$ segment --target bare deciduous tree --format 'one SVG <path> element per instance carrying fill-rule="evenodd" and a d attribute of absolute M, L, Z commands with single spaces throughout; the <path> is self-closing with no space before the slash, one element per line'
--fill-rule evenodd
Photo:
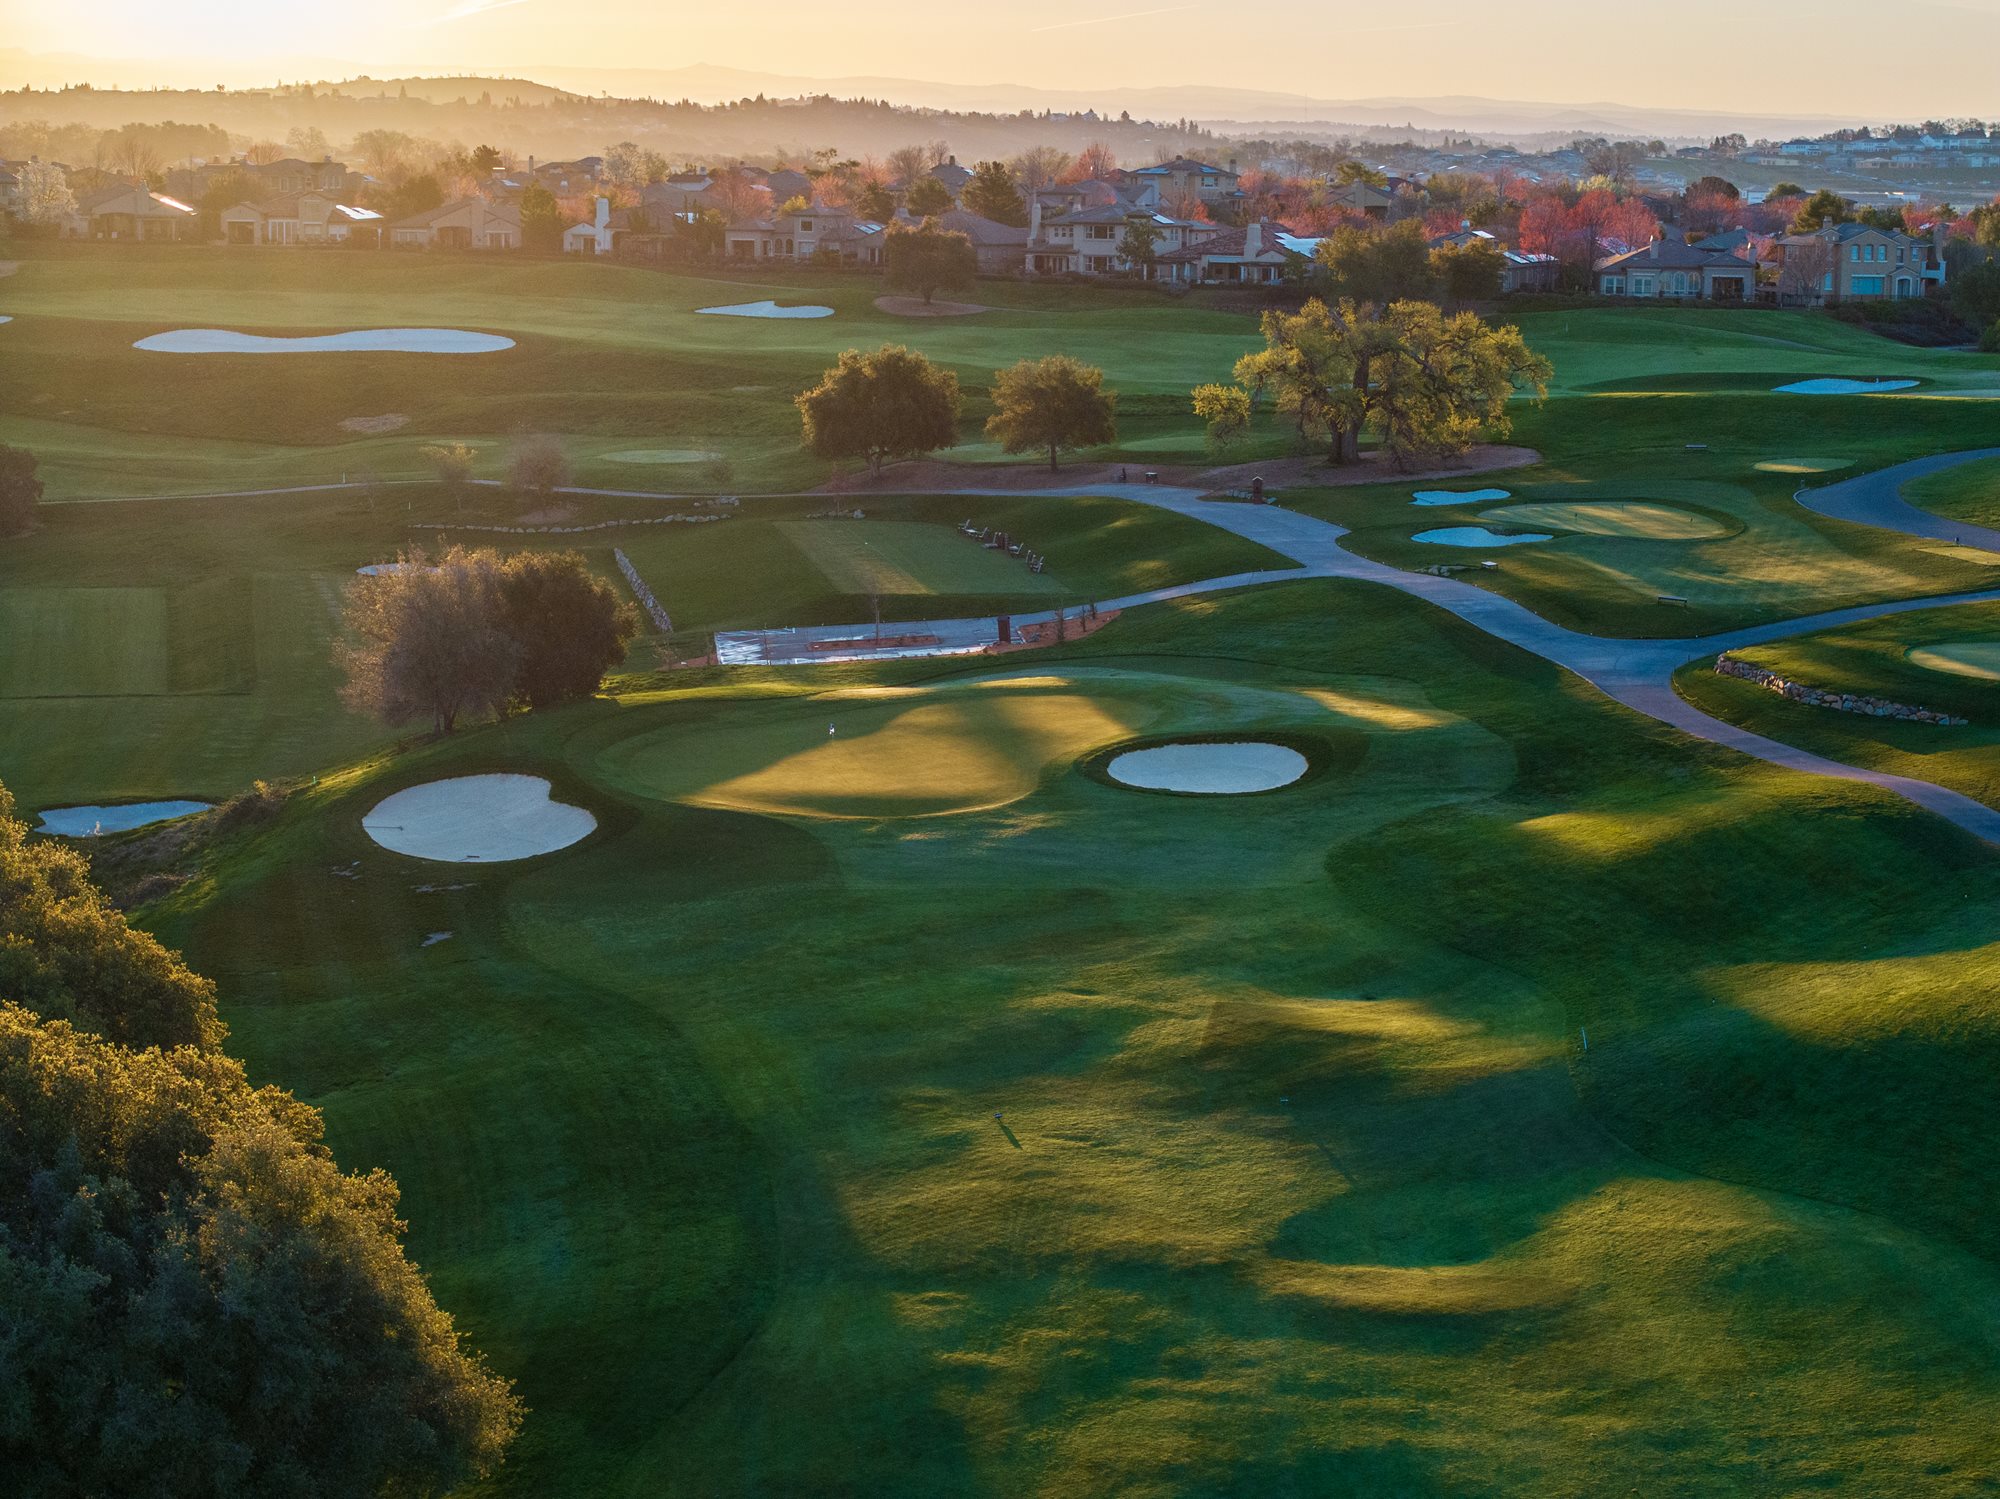
<path fill-rule="evenodd" d="M 518 650 L 500 623 L 501 564 L 493 552 L 468 552 L 455 547 L 434 563 L 420 550 L 408 553 L 380 572 L 358 577 L 349 585 L 344 621 L 349 638 L 336 651 L 347 677 L 342 696 L 349 705 L 395 726 L 429 718 L 435 733 L 450 733 L 462 716 L 496 713 L 504 707 L 513 688 Z"/>

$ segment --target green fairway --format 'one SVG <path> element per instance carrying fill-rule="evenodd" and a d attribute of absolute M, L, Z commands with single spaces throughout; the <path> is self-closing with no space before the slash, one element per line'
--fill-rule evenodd
<path fill-rule="evenodd" d="M 1559 503 L 1520 503 L 1482 512 L 1479 519 L 1527 527 L 1541 526 L 1586 535 L 1677 541 L 1706 539 L 1729 534 L 1732 528 L 1721 521 L 1669 506 L 1641 502 Z"/>
<path fill-rule="evenodd" d="M 2000 459 L 1986 459 L 1920 477 L 1907 483 L 1903 490 L 1904 498 L 1918 507 L 1946 517 L 1988 526 L 2000 526 Z"/>
<path fill-rule="evenodd" d="M 2000 1357 L 1964 1310 L 2000 1296 L 1986 1188 L 2000 1162 L 1981 1104 L 2000 1051 L 1986 906 L 2000 894 L 1994 861 L 1905 803 L 1697 748 L 1412 600 L 1367 586 L 1315 582 L 1163 607 L 1011 670 L 915 663 L 800 673 L 703 673 L 334 775 L 154 920 L 221 981 L 223 1010 L 254 1070 L 323 1106 L 341 1161 L 397 1173 L 415 1258 L 534 1413 L 497 1493 L 1399 1493 L 1789 1492 L 1840 1473 L 1844 1491 L 1885 1495 L 2000 1481 L 1985 1434 L 2000 1417 Z M 463 870 L 450 889 L 365 840 L 358 817 L 391 789 L 444 775 L 503 768 L 544 774 L 600 818 L 598 835 L 535 866 Z M 1113 788 L 1075 768 L 1086 749 L 1130 735 L 1221 728 L 1363 735 L 1349 767 L 1263 798 L 1161 798 Z"/>
<path fill-rule="evenodd" d="M 1705 710 L 1766 735 L 1845 762 L 1940 783 L 2000 807 L 2000 618 L 2000 605 L 1970 605 L 1895 616 L 1736 652 L 1746 662 L 1816 687 L 1877 697 L 1965 717 L 1967 725 L 1946 727 L 1850 714 L 1793 702 L 1739 680 L 1717 677 L 1704 662 L 1690 665 L 1675 677 L 1678 691 Z"/>
<path fill-rule="evenodd" d="M 0 697 L 98 696 L 159 693 L 167 688 L 168 648 L 166 593 L 163 589 L 66 589 L 16 588 L 0 594 L 0 635 L 8 644 L 0 659 Z"/>
<path fill-rule="evenodd" d="M 1060 582 L 1050 573 L 1032 574 L 1023 561 L 938 523 L 809 521 L 779 523 L 783 536 L 800 548 L 837 592 L 849 595 L 1054 595 L 1063 591 Z"/>

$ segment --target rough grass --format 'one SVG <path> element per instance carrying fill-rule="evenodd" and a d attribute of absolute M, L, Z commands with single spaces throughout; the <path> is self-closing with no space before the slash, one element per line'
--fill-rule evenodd
<path fill-rule="evenodd" d="M 1986 459 L 1918 478 L 1904 485 L 1902 496 L 1912 504 L 1941 515 L 1989 526 L 2000 526 L 2000 459 Z"/>
<path fill-rule="evenodd" d="M 1911 613 L 1736 652 L 1740 659 L 1811 685 L 1880 697 L 1967 717 L 1968 725 L 1946 727 L 1852 715 L 1788 700 L 1739 680 L 1717 677 L 1706 660 L 1686 666 L 1675 680 L 1679 692 L 1705 710 L 1766 735 L 1853 764 L 1937 782 L 2000 807 L 2000 690 L 1993 682 L 1930 668 L 1911 658 L 1913 651 L 1971 641 L 2000 645 L 2000 606 L 1973 605 Z"/>
<path fill-rule="evenodd" d="M 1695 747 L 1409 599 L 1359 585 L 1299 584 L 1145 610 L 1037 666 L 1143 704 L 1164 725 L 1333 713 L 1371 737 L 1357 770 L 1247 801 L 1142 797 L 1052 763 L 1003 806 L 914 820 L 753 815 L 657 799 L 772 763 L 792 727 L 966 698 L 994 671 L 913 664 L 698 676 L 330 776 L 153 917 L 221 981 L 223 1011 L 254 1070 L 322 1104 L 342 1162 L 397 1172 L 416 1259 L 535 1413 L 498 1493 L 1528 1494 L 1974 1491 L 2000 1480 L 1986 1434 L 2000 1417 L 2000 1346 L 1977 1310 L 2000 1295 L 1989 1201 L 2000 1162 L 1984 1104 L 2000 1048 L 1988 910 L 2000 887 L 1992 856 L 1898 801 Z M 548 861 L 436 876 L 368 845 L 357 817 L 387 789 L 482 769 L 537 769 L 600 815 L 601 833 Z M 667 776 L 678 744 L 705 767 L 633 797 L 606 770 L 648 739 Z"/>

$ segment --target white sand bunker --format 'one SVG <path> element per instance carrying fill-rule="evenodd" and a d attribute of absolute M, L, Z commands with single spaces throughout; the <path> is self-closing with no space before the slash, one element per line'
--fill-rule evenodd
<path fill-rule="evenodd" d="M 10 323 L 13 320 L 11 316 L 0 315 L 0 324 Z"/>
<path fill-rule="evenodd" d="M 697 309 L 700 314 L 758 318 L 790 319 L 827 317 L 833 315 L 833 308 L 814 305 L 781 306 L 773 300 Z"/>
<path fill-rule="evenodd" d="M 1774 388 L 1779 393 L 1818 395 L 1862 394 L 1888 392 L 1913 388 L 1921 382 L 1915 379 L 1873 379 L 1817 378 L 1788 383 Z"/>
<path fill-rule="evenodd" d="M 1305 775 L 1310 765 L 1302 753 L 1286 746 L 1262 741 L 1172 743 L 1125 752 L 1113 758 L 1104 770 L 1111 779 L 1134 788 L 1212 795 L 1238 795 L 1272 790 L 1293 783 Z"/>
<path fill-rule="evenodd" d="M 514 347 L 514 340 L 496 335 L 442 328 L 386 328 L 293 337 L 259 335 L 219 329 L 185 329 L 156 334 L 135 342 L 134 348 L 148 351 L 195 354 L 218 353 L 399 352 L 466 354 L 494 352 Z"/>
<path fill-rule="evenodd" d="M 1500 533 L 1481 526 L 1461 526 L 1431 529 L 1413 535 L 1412 540 L 1424 543 L 1473 548 L 1511 545 L 1552 540 L 1551 534 L 1534 532 Z"/>
<path fill-rule="evenodd" d="M 488 774 L 447 779 L 406 789 L 383 800 L 361 820 L 364 831 L 381 846 L 412 857 L 443 862 L 500 862 L 527 858 L 568 847 L 592 833 L 597 823 L 590 811 L 551 800 L 551 784 L 544 778 L 517 774 Z"/>
<path fill-rule="evenodd" d="M 68 837 L 85 837 L 125 831 L 210 810 L 213 804 L 189 800 L 171 800 L 106 806 L 88 805 L 44 810 L 36 831 Z"/>
<path fill-rule="evenodd" d="M 1481 488 L 1464 491 L 1433 489 L 1415 491 L 1411 504 L 1418 506 L 1444 506 L 1462 504 L 1476 504 L 1508 499 L 1512 496 L 1508 490 L 1497 488 Z"/>
<path fill-rule="evenodd" d="M 722 456 L 719 452 L 711 450 L 681 449 L 634 449 L 608 453 L 602 456 L 606 462 L 637 465 L 671 465 L 714 461 Z"/>

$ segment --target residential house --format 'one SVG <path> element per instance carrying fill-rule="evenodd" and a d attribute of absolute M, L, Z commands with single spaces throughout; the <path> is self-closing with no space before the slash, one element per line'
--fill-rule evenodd
<path fill-rule="evenodd" d="M 1156 209 L 1195 198 L 1207 205 L 1225 204 L 1242 198 L 1234 165 L 1222 167 L 1181 156 L 1165 163 L 1126 171 L 1122 176 L 1127 191 L 1141 207 Z"/>
<path fill-rule="evenodd" d="M 1844 223 L 1801 234 L 1782 235 L 1775 241 L 1774 250 L 1780 265 L 1780 299 L 1816 302 L 1911 299 L 1943 285 L 1947 275 L 1939 241 L 1943 231 L 1929 238 L 1917 238 L 1898 230 L 1884 230 L 1860 223 Z"/>
<path fill-rule="evenodd" d="M 804 199 L 810 203 L 813 199 L 814 187 L 812 180 L 807 174 L 787 167 L 768 172 L 764 178 L 764 183 L 771 195 L 770 201 L 775 208 L 781 208 L 795 199 Z"/>
<path fill-rule="evenodd" d="M 1175 284 L 1222 284 L 1275 285 L 1285 280 L 1287 272 L 1312 256 L 1319 240 L 1297 236 L 1282 224 L 1261 219 L 1239 229 L 1220 229 L 1214 234 L 1160 255 L 1153 277 Z"/>
<path fill-rule="evenodd" d="M 629 213 L 624 209 L 614 214 L 608 197 L 600 196 L 595 199 L 594 215 L 591 220 L 571 225 L 563 232 L 562 248 L 565 253 L 609 256 L 614 253 L 618 234 L 629 227 Z"/>
<path fill-rule="evenodd" d="M 981 273 L 1000 275 L 1017 275 L 1024 267 L 1029 237 L 1028 227 L 1003 224 L 962 209 L 954 209 L 937 216 L 936 221 L 942 229 L 965 234 L 972 243 Z"/>
<path fill-rule="evenodd" d="M 197 237 L 200 216 L 192 206 L 164 194 L 154 193 L 141 186 L 109 186 L 81 197 L 67 230 L 72 237 L 108 240 L 175 241 Z"/>
<path fill-rule="evenodd" d="M 860 219 L 850 210 L 812 206 L 805 209 L 730 223 L 726 232 L 725 255 L 734 260 L 785 259 L 804 260 L 820 254 L 834 257 L 845 263 L 867 265 L 880 264 L 883 224 Z"/>
<path fill-rule="evenodd" d="M 1030 206 L 1030 224 L 1026 234 L 1026 270 L 1035 275 L 1069 274 L 1098 275 L 1130 273 L 1135 268 L 1122 251 L 1127 232 L 1134 224 L 1148 225 L 1154 230 L 1155 275 L 1160 260 L 1168 251 L 1178 251 L 1222 232 L 1219 226 L 1200 221 L 1178 219 L 1163 212 L 1120 203 L 1085 207 L 1057 216 L 1046 213 L 1039 194 Z"/>
<path fill-rule="evenodd" d="M 529 158 L 528 175 L 558 196 L 566 196 L 595 188 L 602 179 L 603 159 L 597 155 L 572 160 L 536 164 L 533 157 Z"/>
<path fill-rule="evenodd" d="M 1489 244 L 1499 253 L 1502 263 L 1500 289 L 1502 293 L 1555 290 L 1560 274 L 1560 260 L 1554 255 L 1521 251 L 1505 244 L 1489 231 L 1471 228 L 1469 224 L 1462 224 L 1460 231 L 1431 238 L 1427 242 L 1428 249 L 1460 248 L 1477 243 Z"/>
<path fill-rule="evenodd" d="M 518 249 L 521 245 L 521 219 L 518 204 L 469 197 L 450 201 L 437 208 L 397 221 L 390 226 L 390 244 L 394 248 L 483 250 Z"/>
<path fill-rule="evenodd" d="M 284 245 L 330 243 L 380 243 L 381 213 L 342 202 L 331 193 L 311 192 L 253 203 L 236 203 L 219 215 L 222 238 L 226 243 Z"/>
<path fill-rule="evenodd" d="M 1392 191 L 1365 181 L 1330 186 L 1327 194 L 1328 202 L 1376 220 L 1386 219 L 1395 198 Z"/>
<path fill-rule="evenodd" d="M 1595 286 L 1600 295 L 1646 299 L 1673 299 L 1742 302 L 1754 300 L 1757 286 L 1757 263 L 1728 251 L 1703 249 L 1671 240 L 1656 239 L 1647 245 L 1599 259 L 1594 266 Z"/>

